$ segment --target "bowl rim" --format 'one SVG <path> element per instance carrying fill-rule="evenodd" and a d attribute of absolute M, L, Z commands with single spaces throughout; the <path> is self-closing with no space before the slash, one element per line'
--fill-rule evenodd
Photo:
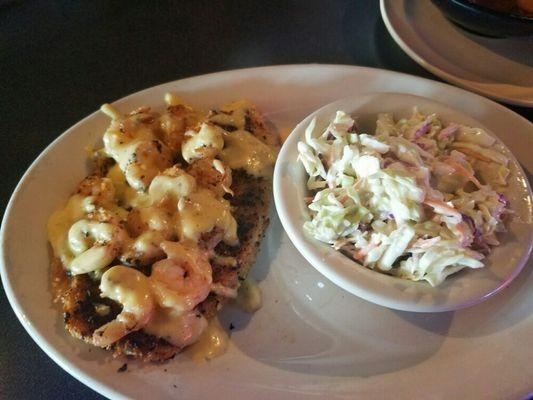
<path fill-rule="evenodd" d="M 419 312 L 446 312 L 474 306 L 488 299 L 509 285 L 519 274 L 526 264 L 533 249 L 533 227 L 529 229 L 529 240 L 528 245 L 524 247 L 521 255 L 508 275 L 486 293 L 458 303 L 430 304 L 418 303 L 411 301 L 396 299 L 375 289 L 371 289 L 352 279 L 347 279 L 344 273 L 331 266 L 324 256 L 320 257 L 314 249 L 317 244 L 325 249 L 324 252 L 328 254 L 328 258 L 339 256 L 361 267 L 360 271 L 365 281 L 379 276 L 389 279 L 391 283 L 407 282 L 413 285 L 425 285 L 425 282 L 416 282 L 405 280 L 385 274 L 381 274 L 368 268 L 364 267 L 326 245 L 318 242 L 316 244 L 310 243 L 311 239 L 300 233 L 301 225 L 295 222 L 296 218 L 288 211 L 288 204 L 284 199 L 282 187 L 282 172 L 284 161 L 291 155 L 290 150 L 294 150 L 294 146 L 289 147 L 297 136 L 301 136 L 301 129 L 307 126 L 313 117 L 318 116 L 338 104 L 376 95 L 387 95 L 417 98 L 423 101 L 432 103 L 446 109 L 467 117 L 478 122 L 479 126 L 485 126 L 476 119 L 457 109 L 441 103 L 428 97 L 399 92 L 369 92 L 355 96 L 349 96 L 326 104 L 305 117 L 302 121 L 297 124 L 285 140 L 278 156 L 273 177 L 273 192 L 276 209 L 282 224 L 289 238 L 301 255 L 318 271 L 338 286 L 348 292 L 366 300 L 385 307 L 402 311 Z M 533 195 L 532 189 L 526 174 L 518 160 L 511 151 L 498 136 L 488 129 L 491 136 L 495 137 L 498 143 L 503 146 L 512 163 L 516 168 L 516 175 L 525 178 L 525 188 L 531 202 Z"/>
<path fill-rule="evenodd" d="M 470 11 L 490 15 L 491 17 L 509 19 L 510 21 L 513 20 L 514 22 L 519 21 L 529 23 L 533 23 L 533 17 L 523 16 L 518 15 L 510 13 L 501 12 L 484 6 L 473 3 L 468 0 L 446 0 L 448 1 L 469 10 Z"/>

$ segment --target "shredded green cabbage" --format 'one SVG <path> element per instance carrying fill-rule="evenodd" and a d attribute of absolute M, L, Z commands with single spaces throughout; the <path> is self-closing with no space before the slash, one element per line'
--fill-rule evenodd
<path fill-rule="evenodd" d="M 303 226 L 307 234 L 330 245 L 369 268 L 414 281 L 424 280 L 433 286 L 439 285 L 448 276 L 464 268 L 479 268 L 483 266 L 481 260 L 491 247 L 499 244 L 495 234 L 504 230 L 502 216 L 508 212 L 507 201 L 502 193 L 509 173 L 507 157 L 500 151 L 493 138 L 482 129 L 451 123 L 446 125 L 434 114 L 426 115 L 415 109 L 411 117 L 395 121 L 391 113 L 378 114 L 374 135 L 358 132 L 354 119 L 340 110 L 325 129 L 319 130 L 315 119 L 306 128 L 304 140 L 298 143 L 299 158 L 308 174 L 307 188 L 314 194 L 308 206 L 311 218 Z"/>

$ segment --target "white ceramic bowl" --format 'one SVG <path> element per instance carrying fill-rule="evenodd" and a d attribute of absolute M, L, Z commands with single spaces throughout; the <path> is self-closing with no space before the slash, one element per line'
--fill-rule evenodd
<path fill-rule="evenodd" d="M 395 93 L 374 93 L 366 95 L 346 98 L 327 105 L 314 112 L 296 126 L 285 142 L 279 155 L 274 174 L 274 198 L 280 219 L 290 239 L 303 256 L 320 272 L 336 284 L 349 292 L 374 303 L 394 309 L 419 312 L 449 311 L 474 305 L 493 295 L 509 284 L 518 274 L 527 260 L 532 246 L 533 237 L 531 189 L 522 169 L 510 151 L 498 140 L 504 154 L 509 157 L 511 173 L 507 195 L 515 215 L 508 227 L 509 232 L 500 236 L 502 242 L 484 262 L 487 267 L 474 270 L 466 269 L 450 277 L 438 287 L 432 287 L 424 282 L 414 282 L 390 276 L 370 270 L 344 256 L 327 245 L 307 236 L 303 230 L 303 223 L 310 218 L 304 200 L 308 193 L 306 187 L 307 176 L 303 167 L 297 160 L 297 144 L 303 137 L 305 129 L 313 117 L 317 117 L 317 128 L 325 128 L 339 109 L 357 117 L 358 124 L 363 131 L 373 133 L 377 114 L 381 112 L 393 112 L 396 118 L 408 116 L 416 105 L 423 113 L 437 113 L 444 122 L 455 122 L 483 128 L 483 124 L 458 111 L 426 98 L 412 95 Z"/>

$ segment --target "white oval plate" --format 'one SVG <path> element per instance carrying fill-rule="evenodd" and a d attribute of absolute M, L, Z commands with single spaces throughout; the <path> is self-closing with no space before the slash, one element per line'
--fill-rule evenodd
<path fill-rule="evenodd" d="M 483 124 L 460 112 L 423 97 L 396 93 L 370 93 L 336 101 L 321 108 L 310 115 L 297 125 L 285 142 L 279 154 L 274 175 L 274 196 L 277 210 L 285 230 L 293 243 L 303 256 L 321 273 L 345 290 L 374 303 L 399 310 L 422 312 L 449 311 L 474 305 L 489 298 L 509 284 L 520 272 L 530 254 L 533 238 L 533 224 L 532 197 L 528 182 L 519 164 L 509 151 L 500 141 L 500 151 L 510 159 L 509 185 L 505 194 L 509 199 L 514 214 L 507 233 L 499 236 L 503 244 L 494 249 L 489 258 L 484 260 L 485 268 L 473 270 L 467 269 L 450 277 L 438 287 L 432 287 L 425 282 L 413 282 L 379 273 L 363 267 L 327 245 L 309 237 L 304 232 L 303 223 L 311 219 L 304 200 L 309 194 L 306 188 L 307 176 L 302 164 L 298 160 L 297 143 L 304 139 L 305 131 L 312 119 L 316 118 L 317 130 L 322 131 L 334 119 L 336 111 L 341 110 L 355 117 L 362 132 L 373 133 L 378 112 L 393 112 L 395 119 L 408 118 L 415 106 L 424 114 L 436 113 L 444 123 L 454 122 L 482 128 Z"/>
<path fill-rule="evenodd" d="M 424 68 L 445 80 L 489 97 L 512 104 L 533 107 L 533 37 L 505 38 L 490 38 L 467 32 L 450 22 L 430 0 L 381 0 L 381 13 L 386 26 L 394 40 L 410 57 Z"/>
<path fill-rule="evenodd" d="M 205 364 L 195 365 L 184 354 L 163 365 L 141 365 L 130 361 L 126 373 L 116 373 L 125 360 L 113 360 L 104 351 L 90 347 L 72 338 L 64 331 L 60 313 L 52 304 L 45 225 L 48 216 L 86 173 L 85 147 L 98 141 L 109 120 L 98 112 L 76 124 L 44 151 L 24 175 L 7 208 L 2 225 L 0 255 L 2 279 L 9 301 L 26 330 L 48 355 L 73 376 L 104 395 L 115 398 L 168 398 L 205 399 L 215 395 L 220 398 L 302 398 L 326 395 L 330 398 L 374 398 L 378 397 L 413 398 L 519 398 L 532 389 L 530 369 L 525 367 L 533 357 L 531 342 L 533 298 L 531 268 L 526 268 L 514 282 L 500 294 L 479 305 L 453 313 L 419 314 L 395 311 L 372 304 L 347 293 L 325 279 L 301 257 L 284 232 L 274 210 L 271 224 L 252 274 L 259 280 L 264 294 L 264 307 L 251 317 L 232 308 L 224 309 L 221 318 L 223 326 L 235 325 L 228 354 Z M 212 106 L 234 99 L 249 98 L 286 134 L 310 112 L 334 100 L 359 93 L 379 91 L 406 92 L 436 99 L 469 115 L 497 133 L 527 169 L 533 170 L 533 160 L 530 156 L 532 126 L 526 120 L 492 101 L 450 86 L 411 76 L 381 70 L 344 66 L 301 65 L 238 70 L 191 78 L 165 84 L 132 95 L 114 103 L 120 110 L 129 110 L 141 105 L 163 105 L 163 93 L 174 90 L 197 105 Z"/>

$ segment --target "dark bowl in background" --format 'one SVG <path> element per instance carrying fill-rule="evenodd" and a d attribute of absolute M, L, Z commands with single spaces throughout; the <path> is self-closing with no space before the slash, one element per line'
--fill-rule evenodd
<path fill-rule="evenodd" d="M 443 13 L 448 19 L 467 30 L 482 35 L 492 37 L 501 37 L 524 36 L 533 35 L 533 18 L 500 12 L 474 4 L 466 0 L 431 0 Z"/>

